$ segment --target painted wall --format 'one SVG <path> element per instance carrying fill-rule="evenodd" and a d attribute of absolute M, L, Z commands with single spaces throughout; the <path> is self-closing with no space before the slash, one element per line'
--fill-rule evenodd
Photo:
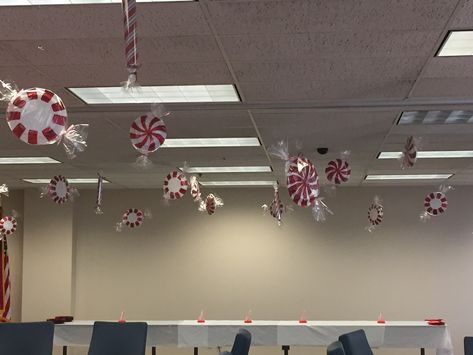
<path fill-rule="evenodd" d="M 423 198 L 432 188 L 417 188 L 342 188 L 326 201 L 335 213 L 325 224 L 318 224 L 312 218 L 310 211 L 296 207 L 294 213 L 285 217 L 283 227 L 278 227 L 274 219 L 262 215 L 260 206 L 272 199 L 272 189 L 231 189 L 218 191 L 226 205 L 212 216 L 199 213 L 189 196 L 168 206 L 161 204 L 161 190 L 106 190 L 104 196 L 104 215 L 94 215 L 95 191 L 81 191 L 81 197 L 72 207 L 60 206 L 25 195 L 25 225 L 23 285 L 23 319 L 42 318 L 64 312 L 64 302 L 70 296 L 71 310 L 77 319 L 117 319 L 124 309 L 128 319 L 195 319 L 203 308 L 207 319 L 241 319 L 250 308 L 255 319 L 297 319 L 304 308 L 311 319 L 375 319 L 381 310 L 388 320 L 417 320 L 429 317 L 444 317 L 449 323 L 457 354 L 462 354 L 462 337 L 473 333 L 473 318 L 471 314 L 473 259 L 473 221 L 471 217 L 472 188 L 461 187 L 449 193 L 449 207 L 447 213 L 424 224 L 417 219 L 423 207 Z M 51 277 L 66 289 L 71 279 L 70 291 L 49 292 L 49 304 L 41 303 L 41 313 L 34 309 L 35 295 L 40 290 L 35 278 L 43 266 L 52 272 Z M 117 233 L 114 228 L 126 208 L 151 208 L 154 218 L 146 221 L 142 227 Z M 376 193 L 384 198 L 385 218 L 382 225 L 373 233 L 367 233 L 367 207 Z M 61 250 L 66 257 L 59 257 L 66 272 L 60 272 L 45 256 L 57 257 Z M 323 353 L 325 349 L 294 349 L 293 354 Z M 188 354 L 190 350 L 165 349 L 167 354 Z M 278 349 L 254 349 L 253 353 L 280 353 Z M 32 227 L 39 242 L 32 244 Z M 418 354 L 415 350 L 400 353 Z M 203 353 L 214 354 L 214 349 Z"/>

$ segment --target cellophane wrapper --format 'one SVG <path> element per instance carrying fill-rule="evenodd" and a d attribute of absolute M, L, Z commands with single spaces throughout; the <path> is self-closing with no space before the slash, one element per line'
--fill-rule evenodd
<path fill-rule="evenodd" d="M 312 213 L 314 218 L 317 222 L 325 222 L 327 217 L 327 214 L 334 215 L 334 214 L 330 209 L 325 203 L 323 200 L 325 198 L 321 197 L 320 197 L 315 199 L 314 205 L 312 209 Z"/>
<path fill-rule="evenodd" d="M 78 124 L 76 125 L 71 125 L 65 132 L 61 138 L 60 142 L 61 142 L 65 150 L 66 154 L 69 159 L 73 159 L 80 153 L 84 152 L 87 147 L 87 140 L 89 124 Z"/>

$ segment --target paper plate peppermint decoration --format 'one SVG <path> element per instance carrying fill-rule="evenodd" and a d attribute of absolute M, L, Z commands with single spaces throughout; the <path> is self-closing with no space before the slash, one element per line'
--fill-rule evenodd
<path fill-rule="evenodd" d="M 429 193 L 424 199 L 424 207 L 425 211 L 421 213 L 420 217 L 421 221 L 425 221 L 429 220 L 433 216 L 437 216 L 445 212 L 448 206 L 448 202 L 446 193 L 454 188 L 451 186 L 441 185 L 437 191 Z"/>
<path fill-rule="evenodd" d="M 136 0 L 122 0 L 122 7 L 124 18 L 124 27 L 125 49 L 128 77 L 127 81 L 122 83 L 126 89 L 138 86 L 137 79 L 138 62 L 137 41 L 137 35 L 136 31 L 137 27 Z"/>
<path fill-rule="evenodd" d="M 6 119 L 9 127 L 15 137 L 28 144 L 33 145 L 46 145 L 61 142 L 63 145 L 67 155 L 71 159 L 75 157 L 77 153 L 83 152 L 87 146 L 86 142 L 88 125 L 74 125 L 68 126 L 68 116 L 65 106 L 60 98 L 53 92 L 49 90 L 41 88 L 33 88 L 17 91 L 11 86 L 0 80 L 3 90 L 0 99 L 4 101 L 9 101 L 6 113 Z M 5 94 L 5 88 L 6 86 L 12 90 L 9 94 Z"/>
<path fill-rule="evenodd" d="M 4 237 L 12 234 L 16 231 L 17 227 L 17 220 L 12 216 L 6 216 L 1 219 L 0 220 L 0 236 Z"/>
<path fill-rule="evenodd" d="M 348 161 L 349 152 L 346 151 L 341 154 L 341 158 L 336 159 L 329 162 L 325 170 L 326 176 L 328 181 L 333 183 L 337 185 L 347 182 L 350 178 L 351 170 L 349 166 Z"/>
<path fill-rule="evenodd" d="M 116 224 L 116 231 L 121 233 L 123 226 L 133 229 L 141 226 L 146 218 L 151 218 L 151 212 L 148 210 L 143 211 L 139 209 L 135 208 L 131 208 L 125 211 L 120 222 Z"/>
<path fill-rule="evenodd" d="M 144 214 L 141 210 L 134 208 L 136 209 L 130 209 L 125 212 L 123 216 L 122 221 L 124 225 L 130 228 L 139 227 L 143 222 L 144 218 Z"/>
<path fill-rule="evenodd" d="M 409 136 L 406 141 L 401 156 L 400 160 L 401 162 L 401 168 L 404 169 L 413 167 L 416 161 L 418 148 L 419 139 L 412 136 Z"/>
<path fill-rule="evenodd" d="M 187 191 L 188 187 L 188 182 L 185 175 L 181 172 L 176 170 L 169 173 L 164 180 L 163 186 L 164 198 L 167 200 L 175 200 L 180 198 L 184 196 Z"/>
<path fill-rule="evenodd" d="M 61 175 L 57 175 L 52 178 L 48 186 L 48 195 L 55 203 L 60 204 L 67 202 L 71 196 L 71 189 L 69 184 L 66 178 Z"/>
<path fill-rule="evenodd" d="M 132 145 L 141 154 L 138 158 L 135 163 L 137 167 L 145 168 L 152 164 L 148 157 L 149 155 L 159 149 L 164 142 L 167 136 L 167 129 L 165 123 L 161 118 L 169 114 L 169 112 L 163 112 L 163 116 L 155 110 L 139 117 L 131 124 L 129 135 Z"/>
<path fill-rule="evenodd" d="M 192 175 L 189 179 L 190 181 L 190 185 L 191 189 L 190 192 L 194 202 L 199 202 L 201 199 L 201 195 L 200 188 L 198 180 L 196 176 Z"/>
<path fill-rule="evenodd" d="M 224 204 L 223 200 L 219 197 L 213 194 L 209 194 L 205 199 L 200 202 L 198 210 L 202 212 L 206 212 L 210 215 L 214 214 L 217 208 L 222 207 Z"/>
<path fill-rule="evenodd" d="M 384 211 L 383 206 L 379 197 L 377 195 L 373 200 L 373 201 L 368 208 L 368 218 L 369 224 L 367 228 L 366 229 L 370 232 L 371 232 L 382 222 L 384 215 Z"/>

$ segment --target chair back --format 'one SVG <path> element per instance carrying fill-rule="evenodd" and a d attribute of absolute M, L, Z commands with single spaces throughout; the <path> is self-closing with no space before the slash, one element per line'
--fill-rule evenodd
<path fill-rule="evenodd" d="M 145 355 L 147 332 L 147 323 L 143 322 L 128 322 L 124 323 L 112 322 L 104 322 L 98 321 L 94 323 L 91 342 L 90 345 L 88 355 Z"/>
<path fill-rule="evenodd" d="M 342 344 L 340 341 L 336 341 L 332 343 L 327 347 L 327 355 L 345 355 L 345 352 Z"/>
<path fill-rule="evenodd" d="M 339 340 L 342 344 L 346 355 L 373 355 L 373 353 L 368 342 L 366 335 L 363 329 L 361 329 L 356 331 L 341 335 L 339 338 Z"/>
<path fill-rule="evenodd" d="M 473 355 L 473 337 L 471 336 L 467 336 L 465 337 L 464 338 L 464 354 L 467 355 Z"/>
<path fill-rule="evenodd" d="M 232 355 L 248 355 L 251 343 L 251 333 L 245 329 L 240 329 L 238 333 L 235 338 L 233 346 L 231 351 Z"/>
<path fill-rule="evenodd" d="M 52 322 L 32 322 L 28 323 L 0 323 L 0 354 L 5 355 L 52 355 L 53 347 L 54 325 Z"/>

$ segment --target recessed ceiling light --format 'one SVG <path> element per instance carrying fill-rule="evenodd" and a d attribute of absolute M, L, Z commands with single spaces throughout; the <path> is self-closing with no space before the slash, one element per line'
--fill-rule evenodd
<path fill-rule="evenodd" d="M 397 123 L 399 125 L 424 124 L 469 124 L 473 123 L 473 111 L 465 110 L 455 110 L 451 111 L 441 110 L 435 110 L 433 111 L 407 111 L 403 112 Z"/>
<path fill-rule="evenodd" d="M 454 175 L 452 174 L 407 174 L 403 175 L 387 174 L 370 174 L 365 177 L 365 180 L 419 180 L 442 179 L 447 179 Z"/>
<path fill-rule="evenodd" d="M 4 165 L 13 164 L 61 164 L 61 162 L 56 160 L 49 157 L 0 157 L 0 164 L 6 164 Z"/>
<path fill-rule="evenodd" d="M 469 30 L 470 31 L 450 31 L 437 54 L 438 57 L 447 56 L 473 56 L 473 31 Z"/>
<path fill-rule="evenodd" d="M 267 172 L 271 172 L 272 170 L 270 166 L 231 166 L 229 167 L 188 167 L 184 170 L 189 173 L 252 173 Z M 179 168 L 182 170 L 185 168 Z"/>
<path fill-rule="evenodd" d="M 84 4 L 102 4 L 121 3 L 121 0 L 0 0 L 0 6 L 21 6 L 44 5 L 61 5 Z M 194 1 L 196 0 L 135 0 L 138 2 L 187 2 Z"/>
<path fill-rule="evenodd" d="M 121 87 L 97 87 L 67 88 L 74 94 L 83 101 L 88 104 L 129 104 L 152 103 L 197 103 L 220 102 L 241 102 L 234 85 L 181 85 L 179 86 L 142 86 L 138 89 L 134 90 L 125 90 Z"/>
<path fill-rule="evenodd" d="M 423 158 L 421 159 L 430 158 L 469 158 L 473 157 L 473 151 L 421 151 L 417 152 L 417 158 Z M 381 152 L 378 157 L 378 159 L 400 159 L 402 152 Z"/>
<path fill-rule="evenodd" d="M 67 178 L 68 182 L 72 184 L 96 184 L 98 179 L 96 178 Z M 41 178 L 37 179 L 22 179 L 23 181 L 35 184 L 50 184 L 48 183 L 52 180 L 50 179 L 44 179 Z M 110 182 L 104 179 L 103 181 L 104 183 L 108 183 Z"/>
<path fill-rule="evenodd" d="M 172 138 L 166 139 L 164 143 L 161 147 L 164 148 L 188 148 L 195 147 L 193 148 L 204 147 L 250 147 L 261 146 L 260 140 L 256 137 L 242 137 L 240 138 L 176 138 Z"/>
<path fill-rule="evenodd" d="M 222 186 L 272 186 L 277 185 L 277 181 L 200 181 L 200 184 L 203 186 L 224 187 Z"/>

